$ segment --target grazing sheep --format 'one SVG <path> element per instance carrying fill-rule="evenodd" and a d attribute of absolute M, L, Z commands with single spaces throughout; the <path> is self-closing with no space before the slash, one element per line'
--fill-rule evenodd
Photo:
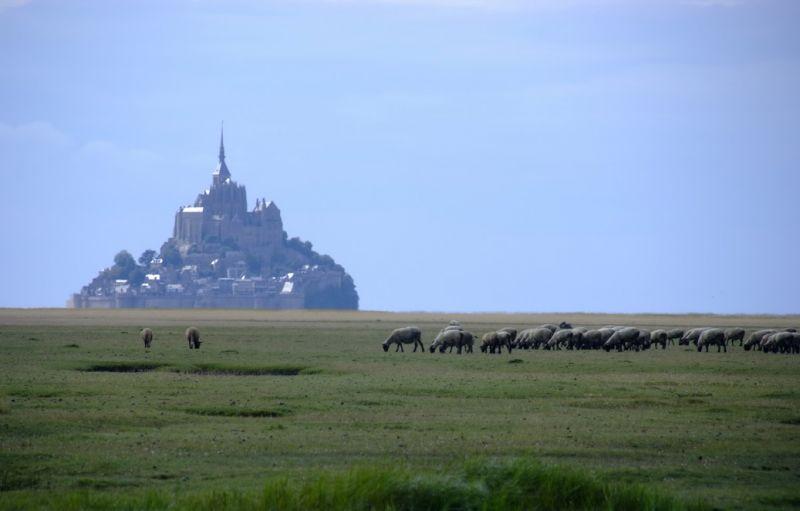
<path fill-rule="evenodd" d="M 707 353 L 710 345 L 715 345 L 718 347 L 718 352 L 724 349 L 727 353 L 727 348 L 724 330 L 717 328 L 710 328 L 702 331 L 702 332 L 697 341 L 697 349 L 699 353 L 705 347 Z"/>
<path fill-rule="evenodd" d="M 651 332 L 651 341 L 657 350 L 659 344 L 665 350 L 667 345 L 668 339 L 668 331 L 661 329 L 656 329 Z"/>
<path fill-rule="evenodd" d="M 602 343 L 600 344 L 599 348 L 602 348 L 602 346 L 615 332 L 614 328 L 609 328 L 605 327 L 598 330 L 601 334 L 601 339 Z"/>
<path fill-rule="evenodd" d="M 708 327 L 702 327 L 698 328 L 694 328 L 687 331 L 679 341 L 679 345 L 687 345 L 691 342 L 697 344 L 699 338 L 703 331 L 708 329 Z"/>
<path fill-rule="evenodd" d="M 598 349 L 602 346 L 603 342 L 603 334 L 601 330 L 597 330 L 593 329 L 583 333 L 580 345 L 580 349 Z M 613 330 L 611 333 L 613 334 Z"/>
<path fill-rule="evenodd" d="M 485 353 L 487 352 L 493 354 L 496 352 L 501 355 L 503 346 L 506 346 L 508 353 L 511 353 L 512 347 L 510 333 L 503 331 L 497 331 L 493 332 L 490 332 L 483 335 L 481 345 L 481 351 Z"/>
<path fill-rule="evenodd" d="M 200 337 L 199 330 L 194 327 L 189 327 L 185 332 L 185 337 L 188 343 L 190 349 L 200 349 L 201 342 Z"/>
<path fill-rule="evenodd" d="M 499 330 L 497 331 L 500 332 L 504 332 L 508 333 L 510 337 L 510 341 L 512 344 L 515 342 L 517 335 L 517 329 L 507 327 Z"/>
<path fill-rule="evenodd" d="M 460 346 L 463 331 L 459 329 L 452 329 L 448 330 L 446 329 L 437 336 L 431 344 L 429 349 L 430 353 L 434 353 L 437 348 L 443 353 L 448 347 L 451 352 L 453 347 Z M 460 347 L 459 352 L 460 354 Z"/>
<path fill-rule="evenodd" d="M 651 336 L 651 332 L 644 330 L 640 330 L 640 334 L 637 340 L 636 345 L 636 351 L 639 351 L 639 349 L 646 350 L 650 348 L 652 343 Z"/>
<path fill-rule="evenodd" d="M 776 332 L 778 330 L 770 329 L 763 329 L 752 333 L 747 339 L 744 343 L 743 346 L 746 351 L 750 351 L 752 349 L 761 349 L 761 342 L 764 337 L 771 334 Z"/>
<path fill-rule="evenodd" d="M 762 351 L 766 353 L 768 352 L 777 353 L 792 353 L 794 349 L 796 333 L 783 331 L 767 335 L 762 342 Z"/>
<path fill-rule="evenodd" d="M 519 332 L 516 339 L 516 348 L 521 349 L 529 349 L 531 346 L 531 337 L 535 329 L 531 328 L 527 328 L 529 329 L 524 329 Z"/>
<path fill-rule="evenodd" d="M 572 329 L 573 327 L 570 323 L 563 321 L 559 324 L 559 329 Z"/>
<path fill-rule="evenodd" d="M 572 329 L 562 329 L 555 332 L 545 345 L 545 349 L 550 350 L 555 349 L 560 350 L 562 345 L 565 345 L 571 341 L 573 334 Z"/>
<path fill-rule="evenodd" d="M 441 330 L 439 332 L 436 336 L 432 342 L 431 347 L 431 353 L 433 353 L 433 346 L 439 347 L 441 344 L 441 340 L 444 335 L 448 332 L 453 331 L 463 331 L 463 327 L 460 324 L 454 325 L 454 321 L 451 321 L 450 324 Z"/>
<path fill-rule="evenodd" d="M 141 330 L 140 335 L 146 349 L 150 349 L 153 338 L 153 331 L 149 328 L 145 328 Z"/>
<path fill-rule="evenodd" d="M 550 330 L 553 332 L 557 331 L 560 328 L 556 325 L 552 324 L 544 324 L 539 327 L 541 328 L 546 328 Z"/>
<path fill-rule="evenodd" d="M 384 352 L 388 352 L 389 348 L 391 344 L 396 344 L 397 346 L 395 351 L 404 351 L 403 344 L 414 344 L 414 352 L 416 352 L 418 346 L 423 353 L 424 351 L 424 346 L 422 342 L 420 329 L 416 327 L 405 327 L 401 328 L 395 329 L 390 335 L 382 344 Z"/>
<path fill-rule="evenodd" d="M 793 336 L 791 343 L 791 352 L 796 354 L 800 353 L 800 333 L 792 332 Z"/>
<path fill-rule="evenodd" d="M 638 329 L 631 327 L 626 327 L 615 332 L 609 338 L 603 346 L 603 349 L 607 352 L 615 348 L 621 352 L 624 348 L 628 349 L 633 345 L 637 343 L 639 338 L 640 333 Z"/>
<path fill-rule="evenodd" d="M 667 331 L 667 339 L 669 344 L 674 345 L 676 339 L 679 340 L 683 337 L 684 333 L 684 329 L 672 329 Z"/>
<path fill-rule="evenodd" d="M 583 336 L 588 330 L 587 328 L 581 327 L 571 329 L 573 335 L 569 339 L 566 344 L 566 349 L 582 349 L 583 341 Z"/>
<path fill-rule="evenodd" d="M 472 333 L 467 331 L 463 331 L 458 345 L 457 346 L 457 353 L 460 354 L 462 353 L 462 349 L 466 350 L 467 353 L 473 353 L 473 348 L 475 337 Z"/>
<path fill-rule="evenodd" d="M 532 328 L 521 331 L 517 338 L 517 347 L 524 349 L 538 349 L 543 346 L 544 346 L 553 334 L 553 330 L 543 327 L 536 328 Z"/>
<path fill-rule="evenodd" d="M 733 342 L 737 340 L 739 341 L 739 346 L 742 346 L 744 339 L 745 334 L 745 330 L 741 328 L 730 328 L 725 330 L 725 336 L 726 344 L 733 346 Z"/>

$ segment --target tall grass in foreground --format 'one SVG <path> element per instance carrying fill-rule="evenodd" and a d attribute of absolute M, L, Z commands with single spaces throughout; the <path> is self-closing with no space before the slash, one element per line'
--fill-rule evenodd
<path fill-rule="evenodd" d="M 25 494 L 7 494 L 0 502 L 0 509 L 127 510 L 223 510 L 227 511 L 252 510 L 475 510 L 646 510 L 651 511 L 704 510 L 709 508 L 702 503 L 686 504 L 675 498 L 642 486 L 607 482 L 583 471 L 557 466 L 547 466 L 531 460 L 522 459 L 510 462 L 475 461 L 442 473 L 417 473 L 407 468 L 360 468 L 344 473 L 322 473 L 301 481 L 292 481 L 286 478 L 268 479 L 261 494 L 230 491 L 186 495 L 158 493 L 137 496 L 84 492 L 57 495 Z"/>

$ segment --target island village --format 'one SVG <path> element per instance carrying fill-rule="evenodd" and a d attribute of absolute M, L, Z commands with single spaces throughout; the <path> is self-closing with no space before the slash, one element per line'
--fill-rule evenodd
<path fill-rule="evenodd" d="M 213 172 L 211 187 L 200 193 L 192 205 L 180 207 L 175 215 L 173 234 L 158 250 L 147 250 L 137 260 L 125 250 L 116 255 L 113 266 L 103 270 L 88 284 L 70 298 L 68 305 L 77 308 L 239 308 L 284 309 L 321 308 L 357 309 L 359 299 L 352 277 L 329 256 L 317 253 L 310 242 L 288 237 L 284 230 L 280 211 L 274 202 L 256 198 L 254 209 L 248 211 L 246 187 L 233 181 L 225 160 L 224 138 L 221 132 L 218 163 Z"/>

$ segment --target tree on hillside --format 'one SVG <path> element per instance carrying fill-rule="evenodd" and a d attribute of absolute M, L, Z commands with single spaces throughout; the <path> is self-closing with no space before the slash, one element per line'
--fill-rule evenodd
<path fill-rule="evenodd" d="M 126 250 L 122 250 L 115 255 L 114 260 L 114 265 L 111 269 L 111 274 L 114 279 L 127 279 L 132 271 L 137 267 L 136 262 L 131 254 Z"/>
<path fill-rule="evenodd" d="M 165 266 L 172 267 L 179 267 L 182 263 L 182 258 L 179 251 L 173 244 L 169 243 L 165 243 L 161 248 L 161 257 L 163 260 Z"/>
<path fill-rule="evenodd" d="M 144 251 L 141 255 L 138 260 L 139 264 L 145 267 L 149 267 L 152 260 L 157 254 L 155 250 L 149 249 Z"/>

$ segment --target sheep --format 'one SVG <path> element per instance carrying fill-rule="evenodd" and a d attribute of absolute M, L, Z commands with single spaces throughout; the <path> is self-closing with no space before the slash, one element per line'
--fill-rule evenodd
<path fill-rule="evenodd" d="M 572 329 L 573 327 L 570 323 L 563 321 L 558 325 L 559 329 Z"/>
<path fill-rule="evenodd" d="M 510 337 L 510 341 L 509 342 L 513 344 L 515 342 L 517 335 L 517 329 L 507 327 L 499 330 L 497 331 L 500 332 L 504 332 L 508 333 Z"/>
<path fill-rule="evenodd" d="M 615 329 L 605 327 L 598 330 L 600 332 L 601 336 L 601 343 L 598 347 L 598 348 L 602 348 L 603 344 L 615 333 Z"/>
<path fill-rule="evenodd" d="M 524 329 L 519 332 L 516 339 L 516 348 L 521 349 L 529 349 L 531 346 L 531 339 L 534 329 L 529 327 L 528 329 Z"/>
<path fill-rule="evenodd" d="M 449 347 L 451 352 L 453 347 L 458 347 L 458 353 L 461 353 L 461 340 L 464 332 L 460 329 L 452 329 L 448 330 L 446 329 L 436 337 L 430 346 L 430 353 L 434 353 L 437 347 L 442 354 Z"/>
<path fill-rule="evenodd" d="M 603 334 L 601 330 L 597 330 L 593 329 L 586 332 L 582 334 L 581 349 L 598 349 L 602 346 L 603 340 Z"/>
<path fill-rule="evenodd" d="M 747 351 L 749 351 L 752 349 L 761 349 L 761 342 L 764 337 L 777 331 L 773 329 L 763 329 L 752 333 L 743 344 L 743 348 Z"/>
<path fill-rule="evenodd" d="M 462 353 L 462 349 L 465 349 L 467 353 L 473 353 L 473 348 L 475 337 L 472 333 L 467 331 L 463 331 L 458 345 L 457 346 L 457 353 L 460 354 Z"/>
<path fill-rule="evenodd" d="M 149 328 L 145 328 L 140 331 L 140 336 L 144 344 L 145 349 L 150 349 L 153 338 L 153 331 Z"/>
<path fill-rule="evenodd" d="M 566 349 L 582 349 L 583 341 L 583 334 L 589 330 L 583 327 L 571 328 L 572 335 L 566 344 Z"/>
<path fill-rule="evenodd" d="M 521 331 L 517 338 L 517 347 L 525 349 L 538 349 L 546 343 L 550 339 L 553 334 L 553 330 L 543 327 L 536 328 L 532 328 Z"/>
<path fill-rule="evenodd" d="M 554 349 L 558 350 L 561 349 L 561 345 L 569 343 L 572 339 L 573 333 L 572 329 L 562 329 L 555 332 L 545 345 L 545 349 L 549 350 Z"/>
<path fill-rule="evenodd" d="M 745 334 L 745 330 L 741 328 L 729 328 L 724 331 L 726 344 L 733 346 L 733 342 L 737 340 L 739 341 L 739 346 L 742 346 L 744 339 Z"/>
<path fill-rule="evenodd" d="M 485 353 L 488 351 L 488 353 L 494 354 L 496 349 L 498 354 L 502 353 L 502 347 L 506 346 L 508 353 L 511 353 L 512 346 L 510 341 L 511 337 L 509 333 L 504 331 L 496 331 L 494 332 L 490 332 L 483 335 L 481 345 L 481 351 Z"/>
<path fill-rule="evenodd" d="M 391 344 L 396 344 L 397 346 L 395 351 L 404 351 L 403 344 L 414 344 L 414 351 L 416 353 L 418 346 L 423 353 L 424 351 L 424 346 L 422 342 L 420 329 L 412 326 L 413 327 L 406 327 L 393 330 L 387 339 L 382 344 L 383 351 L 387 353 Z"/>
<path fill-rule="evenodd" d="M 448 332 L 453 331 L 463 331 L 463 327 L 459 324 L 452 324 L 455 323 L 459 323 L 456 321 L 451 321 L 450 324 L 441 330 L 439 332 L 436 336 L 432 342 L 430 352 L 433 353 L 434 349 L 434 345 L 438 348 L 441 344 L 441 340 L 444 335 Z"/>
<path fill-rule="evenodd" d="M 676 339 L 680 340 L 684 334 L 684 329 L 672 329 L 667 331 L 667 340 L 669 344 L 674 345 Z"/>
<path fill-rule="evenodd" d="M 194 327 L 189 327 L 185 332 L 185 337 L 188 343 L 190 349 L 200 349 L 201 342 L 200 338 L 200 334 L 198 329 Z"/>
<path fill-rule="evenodd" d="M 767 335 L 762 342 L 762 351 L 766 353 L 768 352 L 779 353 L 791 353 L 794 349 L 796 333 L 783 331 L 781 332 L 777 332 Z"/>
<path fill-rule="evenodd" d="M 708 327 L 701 327 L 699 328 L 694 328 L 687 331 L 679 341 L 679 345 L 687 345 L 691 342 L 697 344 L 698 340 L 700 336 L 704 330 L 708 329 Z"/>
<path fill-rule="evenodd" d="M 791 342 L 791 352 L 796 354 L 800 352 L 800 333 L 792 332 L 793 336 Z"/>
<path fill-rule="evenodd" d="M 722 349 L 727 353 L 727 348 L 724 330 L 717 328 L 710 328 L 702 331 L 702 332 L 697 341 L 697 348 L 698 352 L 702 351 L 702 348 L 705 347 L 707 353 L 710 345 L 716 345 L 719 353 Z"/>
<path fill-rule="evenodd" d="M 557 331 L 559 328 L 559 327 L 553 324 L 544 324 L 539 327 L 541 328 L 546 328 L 550 330 L 553 332 Z"/>
<path fill-rule="evenodd" d="M 639 340 L 640 333 L 638 329 L 631 327 L 626 327 L 615 332 L 608 339 L 603 346 L 603 349 L 607 352 L 616 347 L 617 351 L 621 351 L 625 348 L 628 348 Z"/>
<path fill-rule="evenodd" d="M 665 350 L 667 345 L 668 339 L 668 331 L 661 329 L 656 329 L 651 332 L 651 341 L 657 350 L 659 344 Z"/>
<path fill-rule="evenodd" d="M 652 343 L 651 336 L 651 332 L 644 330 L 640 330 L 640 334 L 637 340 L 636 345 L 636 351 L 639 351 L 639 349 L 646 350 L 650 348 Z"/>

